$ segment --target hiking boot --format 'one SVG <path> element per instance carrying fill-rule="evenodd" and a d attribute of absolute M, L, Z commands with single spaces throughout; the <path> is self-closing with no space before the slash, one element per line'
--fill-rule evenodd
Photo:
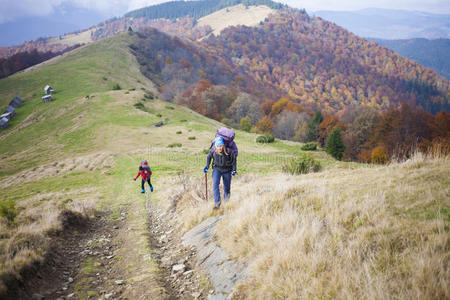
<path fill-rule="evenodd" d="M 151 186 L 150 189 L 151 192 L 153 192 L 153 186 Z"/>
<path fill-rule="evenodd" d="M 216 204 L 215 204 L 213 209 L 216 210 L 218 210 L 220 207 L 220 203 Z"/>
<path fill-rule="evenodd" d="M 141 193 L 145 193 L 145 189 L 143 189 L 142 188 Z"/>

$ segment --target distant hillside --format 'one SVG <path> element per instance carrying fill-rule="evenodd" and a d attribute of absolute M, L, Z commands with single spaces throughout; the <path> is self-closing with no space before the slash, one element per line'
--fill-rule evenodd
<path fill-rule="evenodd" d="M 284 6 L 269 0 L 209 0 L 207 1 L 175 1 L 147 7 L 127 14 L 121 18 L 112 18 L 85 29 L 57 36 L 37 38 L 16 46 L 0 47 L 0 58 L 6 58 L 22 52 L 37 50 L 41 52 L 60 52 L 71 46 L 88 43 L 112 36 L 118 33 L 127 31 L 130 27 L 136 31 L 149 27 L 156 28 L 163 32 L 175 35 L 187 37 L 191 39 L 199 39 L 206 36 L 215 30 L 219 31 L 229 25 L 256 25 L 275 9 L 279 9 Z M 226 8 L 229 15 L 224 18 L 214 19 L 207 15 Z M 46 19 L 40 26 L 29 25 L 38 28 L 56 21 Z M 9 31 L 9 27 L 5 27 L 5 32 L 14 32 L 17 28 Z M 197 25 L 197 19 L 207 16 L 205 20 L 200 20 Z M 240 7 L 244 7 L 248 12 L 243 12 Z M 254 5 L 259 5 L 256 11 Z M 68 16 L 68 21 L 73 19 Z M 41 32 L 47 32 L 44 28 Z"/>
<path fill-rule="evenodd" d="M 399 10 L 377 9 L 374 8 L 355 11 L 317 11 L 312 14 L 323 18 L 345 28 L 358 35 L 363 37 L 367 37 L 385 39 L 400 39 L 423 38 L 433 39 L 440 38 L 450 38 L 450 15 L 425 13 L 425 12 Z"/>
<path fill-rule="evenodd" d="M 67 3 L 63 3 L 58 9 L 48 16 L 38 17 L 26 17 L 13 21 L 0 24 L 0 46 L 5 47 L 15 45 L 19 45 L 27 41 L 32 41 L 41 38 L 56 36 L 56 37 L 87 28 L 104 20 L 108 18 L 107 17 L 92 10 L 84 9 L 71 5 Z"/>
<path fill-rule="evenodd" d="M 450 79 L 450 39 L 438 39 L 434 40 L 422 39 L 394 40 L 371 39 L 380 45 L 388 48 L 399 54 L 415 61 L 426 67 L 436 70 L 440 75 Z"/>
<path fill-rule="evenodd" d="M 340 27 L 319 18 L 312 18 L 302 11 L 291 9 L 284 9 L 270 16 L 258 27 L 234 26 L 224 29 L 219 36 L 211 35 L 200 42 L 167 35 L 155 29 L 148 29 L 138 33 L 139 40 L 130 47 L 140 63 L 142 73 L 157 85 L 162 99 L 187 106 L 197 112 L 236 128 L 274 134 L 278 138 L 307 142 L 314 141 L 325 147 L 329 135 L 336 126 L 341 131 L 346 147 L 344 158 L 349 160 L 376 161 L 379 150 L 383 157 L 401 156 L 406 158 L 411 154 L 412 144 L 425 150 L 435 146 L 450 152 L 449 106 L 450 89 L 448 80 L 438 76 L 435 72 L 372 42 L 352 34 Z"/>
<path fill-rule="evenodd" d="M 225 29 L 220 36 L 206 38 L 201 44 L 187 43 L 179 39 L 161 38 L 159 33 L 143 34 L 143 38 L 135 47 L 144 73 L 159 84 L 164 98 L 171 101 L 188 101 L 192 107 L 197 106 L 189 96 L 199 80 L 207 80 L 214 85 L 231 85 L 238 89 L 254 95 L 262 102 L 268 99 L 275 101 L 284 96 L 288 96 L 305 109 L 311 111 L 319 109 L 324 112 L 333 114 L 344 110 L 348 107 L 361 104 L 385 110 L 391 105 L 398 105 L 403 102 L 422 106 L 430 112 L 435 113 L 443 109 L 448 110 L 449 83 L 431 70 L 364 39 L 360 38 L 337 26 L 317 18 L 312 18 L 298 10 L 286 9 L 277 14 L 273 14 L 261 26 L 255 27 L 238 26 Z M 223 117 L 225 112 L 220 110 L 214 115 Z"/>
<path fill-rule="evenodd" d="M 158 19 L 162 18 L 174 20 L 185 17 L 191 17 L 197 19 L 222 9 L 240 4 L 247 6 L 254 5 L 265 5 L 273 9 L 279 9 L 283 7 L 283 5 L 270 0 L 201 0 L 197 1 L 173 1 L 147 7 L 130 12 L 124 15 L 124 17 Z"/>

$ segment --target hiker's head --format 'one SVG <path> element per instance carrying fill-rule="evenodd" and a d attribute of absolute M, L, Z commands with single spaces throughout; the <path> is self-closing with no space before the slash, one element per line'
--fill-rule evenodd
<path fill-rule="evenodd" d="M 223 138 L 222 137 L 218 137 L 214 139 L 215 151 L 217 153 L 223 153 L 227 154 L 225 149 L 224 142 Z"/>
<path fill-rule="evenodd" d="M 146 165 L 148 164 L 147 160 L 142 160 L 140 164 L 141 166 Z"/>
<path fill-rule="evenodd" d="M 219 136 L 220 137 L 216 137 L 214 141 L 214 143 L 215 147 L 222 146 L 224 146 L 224 142 L 223 138 Z"/>

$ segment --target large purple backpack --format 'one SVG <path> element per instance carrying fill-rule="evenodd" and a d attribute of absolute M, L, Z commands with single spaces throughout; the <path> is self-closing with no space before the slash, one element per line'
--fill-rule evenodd
<path fill-rule="evenodd" d="M 237 158 L 238 154 L 238 148 L 235 142 L 234 143 L 235 132 L 231 129 L 223 127 L 220 127 L 217 131 L 215 137 L 219 137 L 220 136 L 223 138 L 225 146 L 227 149 L 227 151 L 233 151 L 233 152 Z M 213 149 L 214 143 L 214 141 L 211 146 L 211 149 Z"/>

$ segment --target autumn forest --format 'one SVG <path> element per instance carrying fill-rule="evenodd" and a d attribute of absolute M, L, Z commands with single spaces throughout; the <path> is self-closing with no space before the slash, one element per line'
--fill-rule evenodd
<path fill-rule="evenodd" d="M 163 98 L 189 107 L 200 113 L 234 127 L 258 132 L 271 133 L 279 138 L 308 142 L 313 141 L 325 148 L 328 136 L 334 128 L 339 129 L 346 149 L 342 159 L 382 163 L 394 157 L 406 157 L 415 149 L 449 151 L 450 142 L 449 82 L 431 70 L 351 33 L 331 23 L 318 18 L 312 18 L 302 11 L 284 8 L 277 14 L 273 14 L 257 27 L 240 26 L 227 28 L 218 36 L 210 35 L 200 42 L 167 35 L 155 29 L 147 29 L 138 33 L 139 41 L 131 47 L 141 64 L 143 73 L 158 84 Z"/>

